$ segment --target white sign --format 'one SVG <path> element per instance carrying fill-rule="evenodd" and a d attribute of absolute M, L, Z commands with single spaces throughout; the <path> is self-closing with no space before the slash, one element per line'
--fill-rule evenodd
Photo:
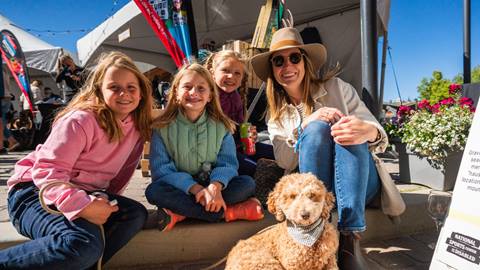
<path fill-rule="evenodd" d="M 119 34 L 118 35 L 118 42 L 120 43 L 125 40 L 129 38 L 130 36 L 130 28 L 127 28 L 126 30 Z"/>
<path fill-rule="evenodd" d="M 460 270 L 475 269 L 480 269 L 480 138 L 480 113 L 476 112 L 474 117 L 456 181 L 448 216 L 439 236 L 433 258 L 430 266 L 430 270 L 456 269 Z"/>

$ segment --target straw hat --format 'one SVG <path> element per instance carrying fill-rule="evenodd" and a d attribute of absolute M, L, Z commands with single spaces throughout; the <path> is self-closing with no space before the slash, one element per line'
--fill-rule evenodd
<path fill-rule="evenodd" d="M 299 48 L 305 51 L 314 66 L 315 70 L 319 70 L 326 61 L 327 53 L 325 47 L 321 44 L 317 43 L 309 44 L 304 44 L 302 39 L 297 29 L 290 27 L 280 29 L 273 34 L 271 44 L 268 52 L 262 53 L 255 56 L 251 59 L 251 62 L 255 73 L 261 80 L 266 81 L 271 71 L 270 60 L 271 54 L 277 51 L 290 48 Z"/>

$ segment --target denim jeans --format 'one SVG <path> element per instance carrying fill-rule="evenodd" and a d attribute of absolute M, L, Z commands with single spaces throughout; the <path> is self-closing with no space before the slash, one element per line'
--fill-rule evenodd
<path fill-rule="evenodd" d="M 8 209 L 11 220 L 18 232 L 33 240 L 0 251 L 0 269 L 85 269 L 95 266 L 103 251 L 102 263 L 105 263 L 137 233 L 141 230 L 147 216 L 147 211 L 143 205 L 133 200 L 121 196 L 109 194 L 109 199 L 117 199 L 119 210 L 111 215 L 103 226 L 105 233 L 105 245 L 101 235 L 100 227 L 82 218 L 78 218 L 72 221 L 67 220 L 63 215 L 50 214 L 43 209 L 38 198 L 38 190 L 33 183 L 21 183 L 13 187 L 8 196 Z"/>
<path fill-rule="evenodd" d="M 148 202 L 160 208 L 166 208 L 176 213 L 187 217 L 194 218 L 210 222 L 219 222 L 223 217 L 224 212 L 222 208 L 219 212 L 207 212 L 203 206 L 195 201 L 195 196 L 190 194 L 187 195 L 185 192 L 172 186 L 160 181 L 155 181 L 150 184 L 145 191 Z M 250 176 L 241 175 L 233 178 L 222 191 L 222 196 L 227 206 L 241 202 L 253 196 L 255 192 L 255 182 Z"/>
<path fill-rule="evenodd" d="M 365 217 L 365 206 L 376 194 L 380 187 L 379 177 L 371 154 L 368 150 L 367 143 L 357 145 L 345 146 L 340 145 L 334 142 L 331 133 L 330 125 L 323 121 L 314 121 L 309 123 L 300 136 L 299 141 L 299 172 L 311 172 L 323 182 L 329 191 L 331 191 L 335 194 L 338 213 L 338 229 L 341 231 L 355 231 L 357 232 L 366 230 Z"/>

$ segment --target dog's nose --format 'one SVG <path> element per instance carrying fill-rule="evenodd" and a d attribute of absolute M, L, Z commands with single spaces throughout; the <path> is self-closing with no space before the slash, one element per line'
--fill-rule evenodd
<path fill-rule="evenodd" d="M 300 215 L 301 215 L 301 217 L 305 220 L 307 220 L 310 216 L 309 212 L 303 211 L 302 211 Z"/>

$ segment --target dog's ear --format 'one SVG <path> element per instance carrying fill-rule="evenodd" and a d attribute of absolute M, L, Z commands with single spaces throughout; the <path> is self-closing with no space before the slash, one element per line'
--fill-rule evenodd
<path fill-rule="evenodd" d="M 328 219 L 330 215 L 330 213 L 334 206 L 335 200 L 334 196 L 333 196 L 332 192 L 326 192 L 325 200 L 323 209 L 321 215 L 322 218 L 324 219 Z"/>
<path fill-rule="evenodd" d="M 278 202 L 281 191 L 283 184 L 282 180 L 276 184 L 276 185 L 273 191 L 269 193 L 269 195 L 267 200 L 267 204 L 269 212 L 273 214 L 277 220 L 281 222 L 281 221 L 285 220 L 285 216 L 283 212 L 278 206 Z"/>

